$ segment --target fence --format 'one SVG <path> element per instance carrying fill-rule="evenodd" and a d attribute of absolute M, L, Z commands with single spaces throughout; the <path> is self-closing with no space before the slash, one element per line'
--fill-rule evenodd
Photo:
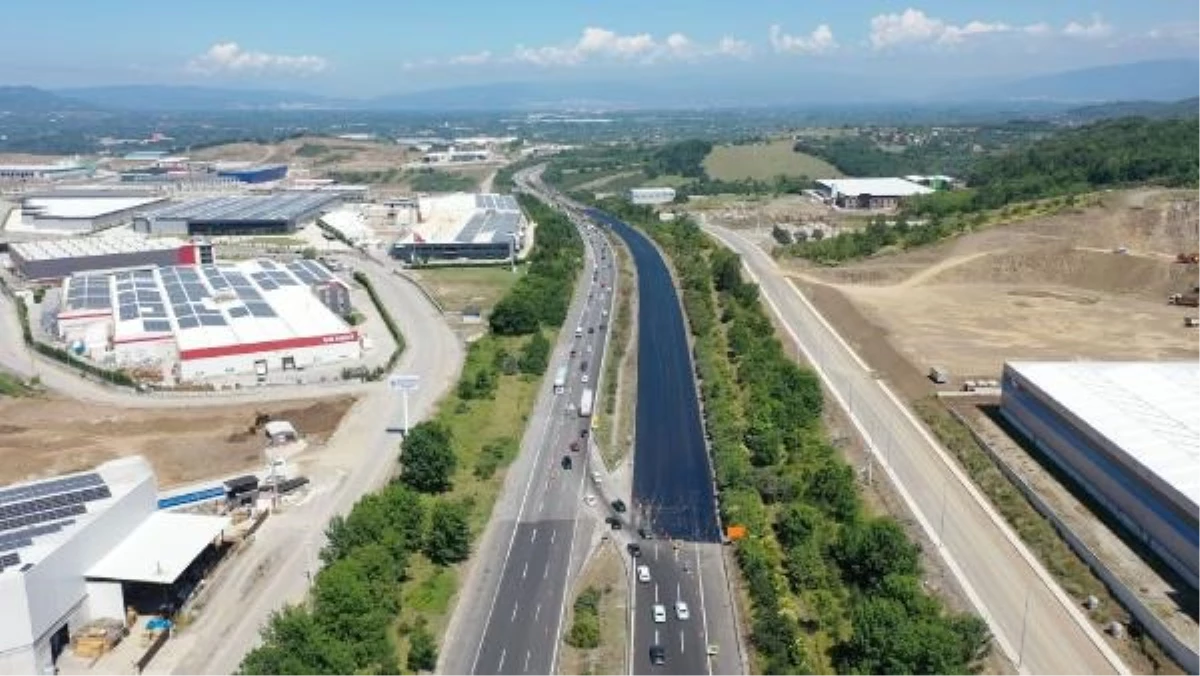
<path fill-rule="evenodd" d="M 1120 602 L 1169 656 L 1183 666 L 1190 675 L 1200 673 L 1200 657 L 1193 648 L 1183 643 L 1166 625 L 1069 527 L 1049 504 L 1042 499 L 1020 474 L 1010 467 L 957 411 L 948 409 L 952 416 L 969 431 L 972 437 L 1007 478 L 1024 496 L 1039 514 L 1046 518 L 1068 545 L 1103 582 Z"/>

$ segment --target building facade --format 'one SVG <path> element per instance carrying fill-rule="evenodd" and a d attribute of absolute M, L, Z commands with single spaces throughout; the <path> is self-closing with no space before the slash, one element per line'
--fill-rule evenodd
<path fill-rule="evenodd" d="M 1198 520 L 1197 495 L 1200 476 L 1195 471 L 1200 455 L 1200 380 L 1196 363 L 1167 363 L 1009 362 L 1003 368 L 1001 414 L 1067 476 L 1195 590 L 1198 585 Z"/>
<path fill-rule="evenodd" d="M 676 192 L 673 188 L 667 187 L 650 187 L 648 188 L 634 188 L 629 190 L 628 198 L 631 203 L 641 205 L 653 205 L 669 203 L 674 201 L 676 197 Z"/>

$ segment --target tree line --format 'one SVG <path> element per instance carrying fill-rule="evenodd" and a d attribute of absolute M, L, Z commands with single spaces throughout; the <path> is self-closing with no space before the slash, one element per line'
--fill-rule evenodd
<path fill-rule="evenodd" d="M 749 536 L 736 542 L 736 557 L 753 605 L 748 624 L 761 673 L 829 672 L 846 673 L 963 673 L 977 670 L 991 643 L 986 626 L 977 616 L 950 613 L 921 587 L 920 547 L 912 543 L 893 518 L 868 515 L 856 488 L 854 472 L 829 441 L 821 422 L 823 396 L 817 376 L 788 358 L 760 304 L 758 286 L 744 281 L 738 256 L 713 244 L 690 218 L 661 224 L 650 209 L 611 200 L 600 205 L 651 234 L 666 251 L 678 275 L 691 332 L 724 524 L 745 526 Z"/>
<path fill-rule="evenodd" d="M 322 568 L 316 574 L 307 600 L 274 613 L 262 632 L 263 643 L 245 656 L 239 670 L 242 674 L 323 674 L 388 673 L 433 671 L 438 659 L 438 641 L 420 615 L 413 622 L 400 622 L 404 587 L 413 558 L 423 557 L 436 567 L 450 567 L 469 557 L 473 538 L 469 521 L 473 510 L 491 507 L 473 496 L 454 497 L 455 477 L 468 470 L 479 479 L 488 479 L 517 455 L 517 441 L 502 438 L 485 443 L 473 468 L 460 467 L 463 441 L 456 438 L 450 424 L 460 412 L 468 412 L 467 399 L 494 399 L 502 374 L 542 375 L 548 364 L 551 343 L 538 329 L 522 345 L 518 355 L 509 354 L 491 334 L 471 344 L 457 390 L 458 406 L 447 406 L 454 413 L 416 424 L 402 441 L 398 473 L 382 490 L 362 497 L 346 516 L 333 517 L 326 529 L 327 544 L 320 553 Z M 542 215 L 532 259 L 558 275 L 558 266 L 577 266 L 564 272 L 563 293 L 569 293 L 582 256 L 582 242 L 575 231 L 563 232 L 544 214 L 545 206 L 535 200 L 522 200 L 530 215 Z M 396 637 L 408 639 L 404 665 L 399 662 Z M 546 327 L 560 327 L 563 317 L 555 323 L 547 317 Z M 514 286 L 504 298 L 523 293 Z"/>

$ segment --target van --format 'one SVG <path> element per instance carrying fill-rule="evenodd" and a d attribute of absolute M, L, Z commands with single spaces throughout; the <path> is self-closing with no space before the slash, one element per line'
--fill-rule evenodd
<path fill-rule="evenodd" d="M 583 334 L 583 328 L 582 326 L 578 326 L 575 332 L 575 337 L 577 338 L 581 338 Z"/>

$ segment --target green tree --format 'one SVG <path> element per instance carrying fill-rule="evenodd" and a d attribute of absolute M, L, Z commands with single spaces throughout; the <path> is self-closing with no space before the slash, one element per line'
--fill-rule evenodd
<path fill-rule="evenodd" d="M 249 675 L 286 674 L 349 674 L 357 671 L 357 665 L 347 645 L 329 636 L 309 612 L 302 607 L 289 605 L 272 614 L 263 631 L 263 643 L 246 654 L 239 667 L 239 673 Z"/>
<path fill-rule="evenodd" d="M 520 369 L 524 374 L 539 375 L 545 372 L 547 368 L 552 347 L 550 342 L 541 331 L 537 331 L 530 338 L 523 347 L 519 361 Z"/>
<path fill-rule="evenodd" d="M 449 489 L 457 463 L 450 430 L 438 421 L 424 421 L 411 429 L 402 444 L 401 462 L 403 469 L 401 480 L 406 484 L 416 490 L 425 493 L 438 493 Z"/>
<path fill-rule="evenodd" d="M 842 531 L 840 541 L 834 550 L 834 557 L 847 580 L 862 589 L 872 589 L 889 575 L 916 576 L 920 571 L 918 547 L 910 542 L 898 524 L 890 518 L 876 518 L 863 522 L 853 523 Z"/>
<path fill-rule="evenodd" d="M 430 560 L 439 565 L 446 565 L 465 560 L 470 555 L 470 530 L 466 505 L 440 500 L 435 502 L 431 511 L 429 527 L 425 539 L 424 551 Z"/>
<path fill-rule="evenodd" d="M 531 298 L 510 293 L 500 300 L 494 308 L 489 318 L 489 322 L 492 332 L 498 335 L 526 335 L 536 332 L 539 326 L 537 310 Z"/>
<path fill-rule="evenodd" d="M 436 669 L 438 654 L 436 640 L 430 632 L 422 618 L 408 635 L 409 649 L 407 660 L 408 670 L 415 672 L 430 672 Z"/>

